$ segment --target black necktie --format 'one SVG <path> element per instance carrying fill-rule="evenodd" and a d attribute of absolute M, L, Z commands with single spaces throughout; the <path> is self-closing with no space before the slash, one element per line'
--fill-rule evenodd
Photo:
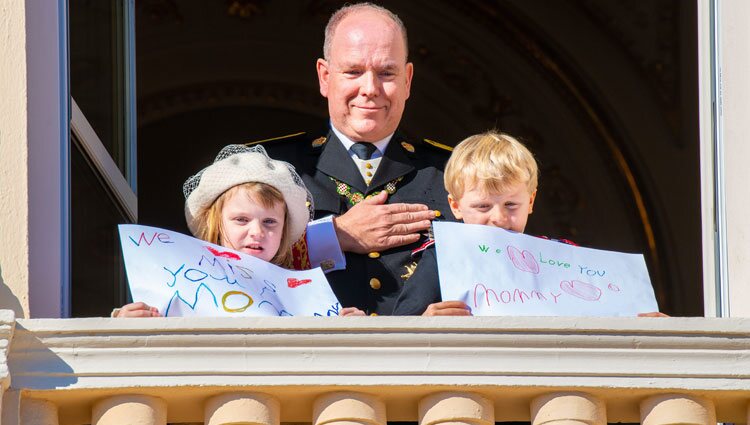
<path fill-rule="evenodd" d="M 363 142 L 357 142 L 352 145 L 350 149 L 362 160 L 367 160 L 371 159 L 372 155 L 376 149 L 375 145 L 371 143 Z"/>

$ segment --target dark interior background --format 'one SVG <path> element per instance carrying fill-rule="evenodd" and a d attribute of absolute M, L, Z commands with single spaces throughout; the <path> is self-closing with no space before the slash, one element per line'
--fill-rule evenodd
<path fill-rule="evenodd" d="M 527 233 L 571 239 L 585 246 L 645 254 L 662 312 L 682 316 L 703 315 L 701 256 L 699 156 L 697 106 L 697 32 L 696 3 L 677 0 L 557 0 L 478 1 L 417 0 L 378 2 L 397 13 L 408 27 L 410 58 L 415 67 L 413 86 L 401 130 L 413 138 L 429 138 L 452 146 L 469 135 L 494 127 L 520 137 L 537 156 L 542 169 L 537 203 Z M 319 128 L 327 116 L 326 101 L 319 95 L 314 63 L 322 53 L 323 29 L 332 11 L 344 4 L 340 1 L 194 0 L 138 0 L 136 7 L 138 122 L 138 174 L 139 222 L 185 232 L 181 186 L 187 177 L 211 162 L 222 145 L 268 138 Z"/>

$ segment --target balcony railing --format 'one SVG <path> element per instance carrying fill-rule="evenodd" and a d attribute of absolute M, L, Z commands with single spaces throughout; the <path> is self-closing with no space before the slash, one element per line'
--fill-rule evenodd
<path fill-rule="evenodd" d="M 641 422 L 645 424 L 713 424 L 717 422 L 747 423 L 750 398 L 750 319 L 649 318 L 428 318 L 384 317 L 326 318 L 14 319 L 10 311 L 0 312 L 0 388 L 4 389 L 2 408 L 3 425 L 151 424 L 184 423 L 277 425 L 281 422 L 311 423 L 315 425 L 384 425 L 386 421 L 418 421 L 424 425 L 472 424 L 485 425 L 506 421 L 529 421 L 536 425 L 600 425 L 609 422 Z"/>

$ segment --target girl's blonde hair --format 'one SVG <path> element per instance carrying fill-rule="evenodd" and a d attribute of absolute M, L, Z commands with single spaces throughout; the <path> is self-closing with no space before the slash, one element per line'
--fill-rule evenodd
<path fill-rule="evenodd" d="M 284 221 L 281 241 L 277 252 L 271 260 L 271 263 L 287 268 L 292 268 L 292 244 L 297 241 L 291 241 L 289 221 L 290 217 L 285 199 L 280 191 L 268 184 L 257 182 L 247 182 L 232 187 L 224 192 L 210 205 L 197 215 L 195 237 L 219 245 L 223 245 L 224 233 L 222 217 L 222 211 L 225 203 L 228 199 L 242 191 L 254 202 L 260 203 L 264 208 L 272 208 L 279 204 L 284 206 Z"/>
<path fill-rule="evenodd" d="M 483 191 L 498 193 L 506 191 L 509 186 L 519 183 L 523 183 L 527 185 L 529 193 L 533 193 L 537 188 L 539 173 L 537 163 L 532 153 L 520 142 L 508 134 L 501 133 L 494 130 L 468 137 L 456 146 L 447 162 L 444 174 L 444 181 L 445 187 L 449 194 L 456 199 L 461 199 L 465 191 L 471 188 L 476 187 Z"/>

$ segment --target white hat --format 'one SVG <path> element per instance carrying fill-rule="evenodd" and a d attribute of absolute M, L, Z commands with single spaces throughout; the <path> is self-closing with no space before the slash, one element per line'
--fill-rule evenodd
<path fill-rule="evenodd" d="M 275 188 L 282 194 L 287 206 L 290 242 L 294 243 L 303 236 L 307 223 L 312 219 L 314 210 L 312 197 L 292 165 L 286 162 L 271 159 L 261 145 L 250 147 L 235 144 L 226 146 L 221 150 L 212 164 L 188 179 L 183 186 L 183 192 L 185 196 L 185 214 L 188 227 L 194 235 L 197 230 L 197 219 L 203 210 L 209 207 L 225 191 L 237 185 L 250 182 L 265 183 Z"/>

